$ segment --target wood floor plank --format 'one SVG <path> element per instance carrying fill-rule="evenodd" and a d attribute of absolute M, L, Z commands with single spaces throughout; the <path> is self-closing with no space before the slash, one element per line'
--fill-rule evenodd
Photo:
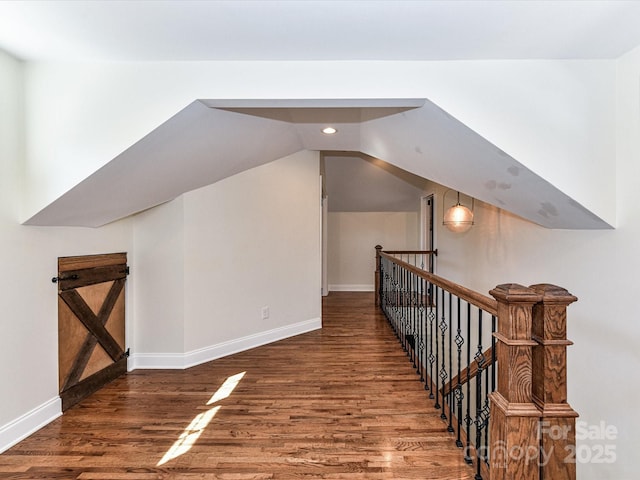
<path fill-rule="evenodd" d="M 150 479 L 209 479 L 260 480 L 340 479 L 397 480 L 401 479 L 472 480 L 474 471 L 464 463 L 461 451 L 454 446 L 453 440 L 382 315 L 374 307 L 372 293 L 331 293 L 323 302 L 323 329 L 224 358 L 182 371 L 132 371 L 67 411 L 64 415 L 0 456 L 0 478 L 21 479 L 143 480 Z M 232 391 L 221 394 L 219 388 L 245 372 Z"/>

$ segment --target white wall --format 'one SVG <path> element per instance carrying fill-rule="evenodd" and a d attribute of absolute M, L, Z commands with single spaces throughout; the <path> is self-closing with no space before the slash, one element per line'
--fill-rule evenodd
<path fill-rule="evenodd" d="M 24 162 L 23 65 L 0 51 L 0 262 L 2 269 L 0 280 L 0 303 L 3 307 L 0 322 L 0 436 L 0 451 L 59 414 L 57 355 L 57 287 L 50 281 L 57 273 L 57 258 L 61 256 L 130 251 L 132 246 L 131 222 L 126 220 L 98 229 L 68 228 L 33 228 L 19 225 Z M 127 282 L 128 312 L 133 304 L 130 294 L 132 282 Z"/>
<path fill-rule="evenodd" d="M 172 201 L 134 216 L 134 252 L 130 262 L 135 279 L 133 295 L 141 301 L 136 302 L 135 309 L 134 337 L 132 347 L 131 368 L 144 366 L 145 354 L 155 359 L 160 353 L 164 358 L 173 354 L 180 355 L 184 352 L 184 200 L 181 196 Z"/>
<path fill-rule="evenodd" d="M 262 333 L 279 330 L 283 332 L 298 325 L 304 330 L 320 327 L 321 306 L 320 219 L 321 197 L 318 152 L 302 151 L 287 157 L 247 171 L 185 195 L 185 350 L 189 352 Z M 269 319 L 263 320 L 261 315 L 263 306 L 269 307 Z"/>
<path fill-rule="evenodd" d="M 588 231 L 548 230 L 480 202 L 476 204 L 476 224 L 468 233 L 456 235 L 441 227 L 442 212 L 438 210 L 438 274 L 485 293 L 498 284 L 513 282 L 523 284 L 550 283 L 565 287 L 580 299 L 568 308 L 568 337 L 576 343 L 568 349 L 569 402 L 580 415 L 579 421 L 595 427 L 604 422 L 617 428 L 617 439 L 579 440 L 579 449 L 583 460 L 591 458 L 591 462 L 578 462 L 578 478 L 585 480 L 632 480 L 638 476 L 635 461 L 640 425 L 637 404 L 637 373 L 640 369 L 640 324 L 636 321 L 638 281 L 636 273 L 640 270 L 640 257 L 637 253 L 640 236 L 640 191 L 638 187 L 640 172 L 640 48 L 618 60 L 617 123 L 617 158 L 611 158 L 607 165 L 617 175 L 618 229 L 611 231 Z M 595 463 L 600 446 L 612 445 L 616 456 L 616 462 Z M 594 199 L 601 199 L 605 193 L 595 188 L 591 193 Z M 441 201 L 443 189 L 437 188 L 437 198 Z"/>
<path fill-rule="evenodd" d="M 320 215 L 319 153 L 304 151 L 242 173 L 184 195 L 178 199 L 135 216 L 135 244 L 134 271 L 138 274 L 133 368 L 181 368 L 275 340 L 321 327 Z M 269 319 L 262 319 L 262 307 L 269 307 Z"/>
<path fill-rule="evenodd" d="M 387 250 L 414 250 L 419 248 L 419 214 L 415 212 L 328 212 L 328 278 L 330 291 L 374 291 L 375 245 L 381 245 Z M 416 206 L 419 207 L 419 199 L 416 199 Z"/>
<path fill-rule="evenodd" d="M 229 62 L 29 64 L 27 79 L 27 105 L 29 134 L 27 156 L 27 186 L 29 194 L 22 220 L 26 219 L 113 158 L 197 98 L 236 99 L 428 98 L 513 157 L 611 224 L 615 223 L 615 175 L 606 163 L 615 153 L 615 61 L 531 61 L 367 62 Z M 596 200 L 592 194 L 596 189 L 603 194 Z M 411 165 L 399 165 L 410 170 Z"/>

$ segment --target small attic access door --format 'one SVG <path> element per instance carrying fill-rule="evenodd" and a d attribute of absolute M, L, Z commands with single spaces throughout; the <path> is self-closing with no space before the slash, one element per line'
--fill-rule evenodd
<path fill-rule="evenodd" d="M 58 265 L 58 299 L 59 386 L 63 412 L 127 371 L 127 354 L 125 350 L 125 282 L 128 271 L 126 253 L 111 254 L 74 257 L 59 257 Z"/>

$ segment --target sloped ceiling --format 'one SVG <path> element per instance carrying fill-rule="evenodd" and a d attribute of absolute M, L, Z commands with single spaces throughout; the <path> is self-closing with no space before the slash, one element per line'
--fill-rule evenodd
<path fill-rule="evenodd" d="M 405 171 L 383 161 L 363 155 L 356 155 L 352 153 L 344 154 L 330 152 L 323 156 L 326 191 L 328 198 L 328 211 L 333 212 L 415 212 L 420 210 L 420 198 L 431 184 L 428 180 Z"/>
<path fill-rule="evenodd" d="M 458 190 L 549 228 L 593 229 L 610 228 L 608 224 L 426 99 L 292 100 L 221 101 L 205 99 L 195 101 L 92 175 L 25 222 L 30 225 L 100 226 L 166 202 L 184 193 L 215 182 L 245 170 L 303 150 L 362 152 L 417 175 Z M 338 133 L 330 137 L 320 130 L 328 125 L 336 126 Z"/>
<path fill-rule="evenodd" d="M 340 2 L 267 0 L 258 2 L 169 0 L 162 2 L 134 1 L 120 2 L 0 1 L 0 48 L 28 62 L 136 62 L 249 60 L 254 61 L 375 60 L 614 59 L 640 44 L 640 2 L 608 0 L 580 1 L 463 1 L 345 0 Z M 609 228 L 607 224 L 534 173 L 427 100 L 335 101 L 220 101 L 201 98 L 190 105 L 25 222 L 34 225 L 102 225 L 176 198 L 180 194 L 303 149 L 361 152 L 470 195 L 551 228 Z M 318 126 L 334 122 L 340 130 L 333 138 L 320 135 Z"/>

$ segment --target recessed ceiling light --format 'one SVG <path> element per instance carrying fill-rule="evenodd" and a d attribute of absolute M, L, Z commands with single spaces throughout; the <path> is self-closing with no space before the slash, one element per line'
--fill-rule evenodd
<path fill-rule="evenodd" d="M 323 133 L 327 135 L 332 135 L 336 133 L 337 133 L 337 129 L 333 127 L 326 127 L 322 129 L 322 133 Z"/>

